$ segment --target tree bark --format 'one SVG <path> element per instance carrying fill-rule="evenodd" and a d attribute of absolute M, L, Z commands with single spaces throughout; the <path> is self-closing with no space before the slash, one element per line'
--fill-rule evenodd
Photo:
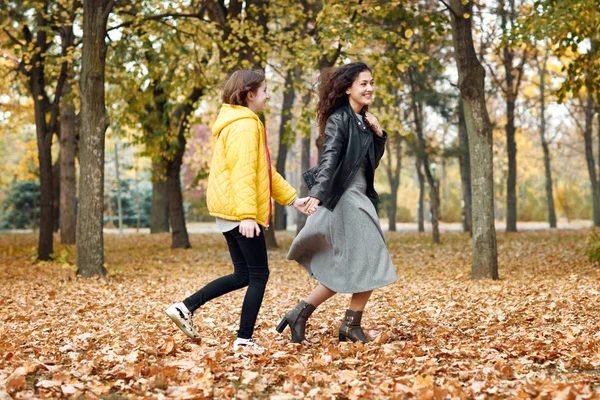
<path fill-rule="evenodd" d="M 118 137 L 115 137 L 114 149 L 115 165 L 115 173 L 117 189 L 117 202 L 118 220 L 119 236 L 122 240 L 123 236 L 123 218 L 122 199 L 121 186 L 119 158 L 118 147 Z"/>
<path fill-rule="evenodd" d="M 36 49 L 30 61 L 30 70 L 25 72 L 29 79 L 29 88 L 33 98 L 40 176 L 40 216 L 38 246 L 38 260 L 49 260 L 53 252 L 54 210 L 53 170 L 51 153 L 52 137 L 56 132 L 58 113 L 58 108 L 66 75 L 66 66 L 64 62 L 57 84 L 54 102 L 50 103 L 46 92 L 45 55 L 52 40 L 48 36 L 48 22 L 43 13 L 47 13 L 47 9 L 40 9 L 35 17 L 39 25 L 37 34 L 34 42 L 32 34 L 26 25 L 23 30 L 28 43 Z M 50 115 L 50 120 L 45 119 Z"/>
<path fill-rule="evenodd" d="M 167 186 L 169 215 L 172 231 L 172 248 L 191 248 L 186 225 L 180 174 L 186 144 L 185 133 L 188 127 L 188 119 L 193 110 L 193 106 L 204 93 L 203 87 L 195 87 L 182 104 L 175 111 L 172 118 L 174 130 L 177 136 L 177 143 L 173 149 L 174 153 L 167 163 Z"/>
<path fill-rule="evenodd" d="M 459 76 L 459 86 L 464 107 L 468 135 L 472 181 L 473 217 L 472 262 L 471 279 L 489 278 L 498 279 L 497 249 L 494 214 L 493 155 L 492 129 L 486 106 L 484 89 L 485 71 L 480 62 L 474 49 L 471 25 L 472 1 L 463 6 L 462 0 L 451 0 L 450 5 L 453 40 Z"/>
<path fill-rule="evenodd" d="M 557 221 L 553 196 L 553 186 L 549 145 L 546 136 L 545 95 L 545 80 L 549 50 L 546 43 L 546 48 L 544 58 L 542 63 L 539 67 L 540 81 L 540 124 L 539 128 L 544 158 L 544 163 L 546 183 L 546 190 L 548 214 L 548 221 L 551 228 L 557 228 Z"/>
<path fill-rule="evenodd" d="M 38 158 L 40 173 L 40 217 L 38 247 L 38 260 L 49 260 L 53 251 L 53 230 L 54 226 L 53 207 L 54 200 L 53 181 L 53 173 L 51 153 L 52 133 L 46 123 L 45 119 L 47 107 L 39 100 L 35 100 L 40 96 L 44 86 L 43 77 L 44 71 L 34 67 L 32 71 L 32 80 L 30 88 L 34 98 L 34 111 L 35 115 L 38 153 Z"/>
<path fill-rule="evenodd" d="M 59 154 L 59 158 L 53 165 L 52 178 L 53 176 L 53 232 L 58 232 L 60 227 L 59 223 L 60 211 L 60 190 L 61 174 L 60 151 Z"/>
<path fill-rule="evenodd" d="M 516 70 L 513 65 L 514 57 L 513 50 L 510 44 L 506 44 L 503 49 L 503 65 L 505 72 L 505 81 L 506 85 L 505 92 L 506 100 L 507 122 L 505 129 L 507 140 L 508 171 L 506 200 L 507 204 L 506 223 L 506 232 L 517 232 L 517 196 L 516 198 L 517 164 L 516 157 L 517 151 L 515 137 L 516 130 L 515 121 L 515 113 L 516 101 L 518 93 L 518 82 L 515 88 L 515 77 L 514 72 L 522 73 L 522 67 Z M 512 16 L 515 12 L 514 5 L 514 0 L 509 0 L 509 11 L 506 10 L 504 0 L 499 2 L 499 10 L 501 18 L 501 23 L 503 32 L 507 32 L 508 22 L 513 20 Z"/>
<path fill-rule="evenodd" d="M 310 132 L 308 132 L 308 137 L 302 137 L 301 146 L 301 171 L 307 171 L 310 167 L 310 149 L 311 147 Z M 306 223 L 307 217 L 304 213 L 299 213 L 297 221 L 297 233 L 299 233 Z M 301 179 L 300 188 L 300 192 L 299 196 L 304 197 L 308 196 L 309 190 L 306 184 L 303 179 Z M 305 101 L 304 104 L 308 104 Z"/>
<path fill-rule="evenodd" d="M 105 67 L 107 47 L 105 40 L 107 20 L 114 4 L 114 0 L 84 0 L 83 39 L 81 74 L 81 137 L 80 160 L 80 198 L 77 225 L 76 261 L 79 275 L 86 277 L 97 275 L 105 278 L 103 232 L 103 219 L 105 132 L 108 126 L 108 118 L 105 107 Z"/>
<path fill-rule="evenodd" d="M 424 207 L 425 185 L 425 179 L 424 175 L 422 171 L 422 162 L 418 154 L 415 157 L 415 164 L 419 185 L 419 189 L 418 208 L 417 212 L 418 232 L 425 232 L 424 223 Z"/>
<path fill-rule="evenodd" d="M 385 167 L 386 173 L 390 187 L 390 199 L 388 213 L 389 227 L 389 231 L 396 231 L 397 207 L 397 197 L 400 184 L 400 178 L 402 163 L 402 137 L 397 133 L 389 138 L 386 144 L 387 161 Z"/>
<path fill-rule="evenodd" d="M 53 54 L 51 47 L 59 30 L 63 33 L 71 29 L 74 13 L 53 13 L 49 10 L 51 2 L 45 1 L 16 8 L 15 13 L 14 24 L 5 28 L 7 36 L 18 49 L 24 54 L 31 54 L 31 57 L 21 57 L 17 69 L 27 80 L 28 86 L 34 105 L 34 115 L 36 127 L 36 139 L 40 172 L 40 213 L 38 247 L 38 260 L 50 260 L 53 251 L 54 207 L 55 198 L 53 188 L 53 177 L 51 151 L 52 139 L 54 134 L 59 134 L 58 129 L 59 106 L 64 84 L 67 76 L 69 52 L 72 43 L 68 37 L 62 36 L 61 44 L 63 60 L 60 65 L 60 72 L 51 76 L 53 80 L 52 85 L 47 85 L 46 78 L 50 77 L 45 69 L 46 57 L 50 54 L 54 59 L 57 54 Z M 8 32 L 13 26 L 21 30 L 22 40 L 17 39 Z M 47 86 L 55 87 L 55 92 L 51 103 L 47 91 Z"/>
<path fill-rule="evenodd" d="M 76 147 L 75 124 L 75 109 L 72 96 L 72 88 L 70 83 L 66 83 L 63 92 L 63 96 L 61 100 L 60 137 L 60 221 L 60 240 L 62 244 L 74 244 L 76 240 L 76 182 L 75 159 Z"/>
<path fill-rule="evenodd" d="M 183 206 L 183 200 L 180 176 L 182 162 L 186 141 L 181 133 L 179 140 L 181 149 L 177 149 L 174 160 L 168 163 L 167 172 L 167 183 L 168 201 L 169 215 L 171 223 L 172 233 L 172 241 L 171 248 L 182 248 L 186 249 L 191 247 L 185 221 L 185 214 Z"/>
<path fill-rule="evenodd" d="M 593 97 L 591 84 L 587 84 L 587 98 L 585 110 L 585 119 L 584 138 L 586 162 L 587 164 L 589 178 L 591 185 L 593 209 L 593 219 L 594 225 L 600 227 L 600 186 L 598 183 L 596 171 L 593 147 L 593 119 L 595 112 L 595 103 Z"/>
<path fill-rule="evenodd" d="M 464 116 L 464 109 L 461 98 L 459 101 L 459 161 L 461 178 L 462 202 L 462 215 L 463 231 L 468 232 L 472 234 L 472 214 L 471 183 L 471 173 L 469 149 L 469 143 L 465 119 Z"/>
<path fill-rule="evenodd" d="M 150 230 L 151 234 L 169 232 L 169 220 L 168 195 L 166 174 L 167 162 L 163 160 L 156 162 L 153 159 L 152 168 L 152 200 L 150 216 Z"/>
<path fill-rule="evenodd" d="M 279 130 L 279 144 L 276 165 L 276 169 L 285 180 L 286 174 L 285 174 L 287 155 L 289 146 L 293 143 L 294 137 L 291 131 L 286 130 L 287 123 L 292 119 L 292 110 L 295 98 L 294 75 L 298 76 L 299 72 L 291 69 L 287 71 L 284 87 L 284 91 L 281 118 L 281 124 Z M 275 217 L 273 229 L 277 230 L 287 230 L 287 207 L 275 203 Z M 299 70 L 299 66 L 294 69 Z"/>
<path fill-rule="evenodd" d="M 412 96 L 411 106 L 415 123 L 415 128 L 417 136 L 417 150 L 416 154 L 420 161 L 420 166 L 422 166 L 430 189 L 430 212 L 432 228 L 433 243 L 440 243 L 439 222 L 440 199 L 439 194 L 439 188 L 438 183 L 431 172 L 428 153 L 424 135 L 422 105 L 417 99 L 417 90 L 416 80 L 419 79 L 412 67 L 409 73 L 411 88 L 411 98 Z M 422 177 L 420 177 L 420 186 L 421 182 Z"/>

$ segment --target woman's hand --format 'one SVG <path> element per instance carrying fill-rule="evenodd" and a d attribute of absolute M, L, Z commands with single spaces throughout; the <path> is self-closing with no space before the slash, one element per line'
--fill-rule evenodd
<path fill-rule="evenodd" d="M 239 228 L 239 232 L 244 236 L 248 238 L 254 238 L 255 234 L 258 237 L 260 234 L 260 228 L 255 219 L 245 219 L 241 221 Z"/>
<path fill-rule="evenodd" d="M 369 112 L 366 112 L 365 115 L 367 124 L 368 124 L 375 133 L 377 135 L 381 137 L 383 136 L 383 130 L 377 119 L 374 115 Z"/>
<path fill-rule="evenodd" d="M 307 216 L 312 214 L 316 211 L 318 206 L 321 202 L 320 200 L 314 197 L 309 197 L 308 200 L 305 205 L 306 212 Z"/>
<path fill-rule="evenodd" d="M 306 209 L 306 204 L 309 199 L 309 197 L 305 197 L 303 198 L 296 198 L 292 205 L 296 210 L 306 215 L 310 215 L 309 214 Z"/>

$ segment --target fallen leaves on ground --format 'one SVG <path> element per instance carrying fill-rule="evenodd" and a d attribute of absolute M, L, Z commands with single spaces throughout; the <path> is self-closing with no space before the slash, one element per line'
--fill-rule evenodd
<path fill-rule="evenodd" d="M 426 234 L 387 233 L 388 245 L 399 275 L 399 282 L 374 292 L 363 319 L 365 330 L 376 340 L 368 345 L 338 342 L 337 330 L 348 303 L 348 295 L 338 295 L 317 309 L 309 321 L 306 344 L 291 344 L 288 329 L 280 336 L 274 329 L 281 317 L 316 285 L 298 265 L 284 259 L 293 235 L 278 233 L 281 249 L 270 252 L 271 275 L 254 338 L 268 350 L 261 354 L 232 352 L 244 290 L 232 293 L 207 303 L 193 318 L 202 339 L 190 340 L 173 325 L 163 312 L 172 302 L 179 301 L 213 279 L 232 270 L 224 238 L 217 234 L 192 235 L 192 250 L 171 250 L 169 235 L 130 235 L 121 240 L 113 236 L 106 237 L 106 259 L 111 281 L 76 278 L 73 268 L 74 248 L 56 245 L 59 263 L 33 263 L 30 258 L 37 239 L 31 235 L 4 235 L 0 237 L 0 382 L 0 398 L 115 398 L 125 397 L 298 399 L 303 398 L 405 398 L 440 399 L 495 398 L 584 399 L 598 397 L 600 358 L 599 335 L 600 271 L 588 261 L 581 250 L 587 230 L 498 234 L 500 281 L 470 281 L 470 240 L 467 235 L 446 233 L 442 245 L 434 246 Z"/>

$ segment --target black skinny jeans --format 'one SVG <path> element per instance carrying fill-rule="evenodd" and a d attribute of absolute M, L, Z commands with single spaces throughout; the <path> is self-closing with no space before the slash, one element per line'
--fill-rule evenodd
<path fill-rule="evenodd" d="M 269 274 L 266 245 L 262 228 L 260 235 L 253 238 L 247 238 L 239 232 L 239 226 L 230 231 L 223 233 L 226 239 L 234 266 L 234 273 L 217 279 L 209 283 L 197 292 L 187 298 L 183 302 L 192 313 L 206 302 L 225 294 L 248 286 L 242 307 L 240 326 L 237 337 L 248 339 L 252 337 L 258 313 L 261 306 Z"/>

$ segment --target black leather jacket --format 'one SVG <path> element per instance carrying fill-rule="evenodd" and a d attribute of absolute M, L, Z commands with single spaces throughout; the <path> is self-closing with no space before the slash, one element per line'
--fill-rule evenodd
<path fill-rule="evenodd" d="M 322 205 L 333 211 L 340 198 L 366 159 L 367 161 L 365 172 L 367 184 L 367 195 L 375 204 L 379 202 L 379 197 L 373 186 L 374 172 L 378 166 L 385 149 L 386 133 L 381 137 L 377 136 L 365 123 L 361 122 L 350 106 L 346 105 L 333 112 L 326 122 L 324 150 L 318 165 L 304 172 L 303 177 L 309 189 L 309 195 L 320 200 Z"/>

